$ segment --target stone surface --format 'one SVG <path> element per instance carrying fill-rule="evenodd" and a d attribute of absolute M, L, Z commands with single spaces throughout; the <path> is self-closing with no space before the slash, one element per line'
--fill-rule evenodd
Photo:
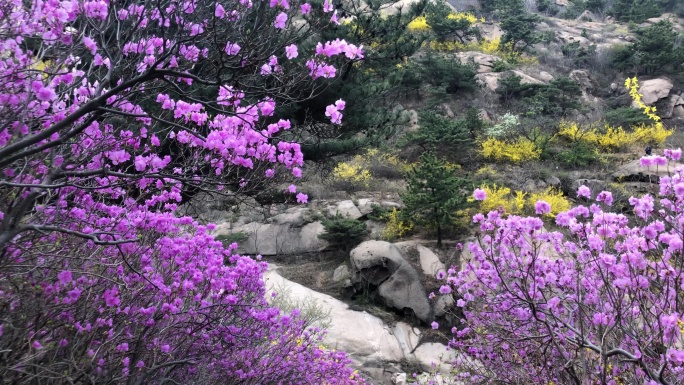
<path fill-rule="evenodd" d="M 334 270 L 332 280 L 333 278 L 333 281 L 338 283 L 347 280 L 351 278 L 351 272 L 349 268 L 345 263 Z"/>
<path fill-rule="evenodd" d="M 619 167 L 611 176 L 617 181 L 636 181 L 643 182 L 658 183 L 660 177 L 673 173 L 675 168 L 683 164 L 675 162 L 670 162 L 665 166 L 655 166 L 645 167 L 641 166 L 639 158 Z"/>
<path fill-rule="evenodd" d="M 360 213 L 364 216 L 371 213 L 373 210 L 373 205 L 377 205 L 379 206 L 381 205 L 377 202 L 371 199 L 365 198 L 361 198 L 363 199 L 359 199 L 356 206 Z"/>
<path fill-rule="evenodd" d="M 561 180 L 557 177 L 552 175 L 544 179 L 544 182 L 549 186 L 557 188 L 560 188 L 561 184 Z"/>
<path fill-rule="evenodd" d="M 673 110 L 672 117 L 675 118 L 684 118 L 684 106 L 683 106 L 679 105 L 681 106 L 676 106 Z"/>
<path fill-rule="evenodd" d="M 384 300 L 387 306 L 400 310 L 409 309 L 413 312 L 418 319 L 425 323 L 430 323 L 433 319 L 432 310 L 427 297 L 427 292 L 421 283 L 419 274 L 409 263 L 404 263 L 386 280 L 379 285 L 378 289 L 378 293 Z"/>
<path fill-rule="evenodd" d="M 305 220 L 305 216 L 311 211 L 307 208 L 299 207 L 293 207 L 286 210 L 282 213 L 276 215 L 270 218 L 269 222 L 273 223 L 282 224 L 288 224 L 292 226 L 301 226 Z"/>
<path fill-rule="evenodd" d="M 419 329 L 412 326 L 404 322 L 398 322 L 393 329 L 393 333 L 399 344 L 402 350 L 405 357 L 409 357 L 420 343 L 420 339 L 421 333 Z"/>
<path fill-rule="evenodd" d="M 473 61 L 477 66 L 477 73 L 487 73 L 492 72 L 492 68 L 496 60 L 502 60 L 496 56 L 474 51 L 467 51 L 465 52 L 458 52 L 456 56 L 462 64 L 468 64 Z"/>
<path fill-rule="evenodd" d="M 495 92 L 498 87 L 499 79 L 512 75 L 516 75 L 521 77 L 521 84 L 539 84 L 543 83 L 543 82 L 528 75 L 518 70 L 513 70 L 511 71 L 496 73 L 478 73 L 475 77 L 479 84 L 484 87 L 493 92 Z"/>
<path fill-rule="evenodd" d="M 679 106 L 684 106 L 684 97 L 675 94 L 668 97 L 667 104 L 665 110 L 661 112 L 662 114 L 661 118 L 669 118 L 673 117 L 675 108 Z"/>
<path fill-rule="evenodd" d="M 545 71 L 540 71 L 536 76 L 538 79 L 544 82 L 549 82 L 553 80 L 554 80 L 554 76 L 549 73 Z"/>
<path fill-rule="evenodd" d="M 556 33 L 556 38 L 560 43 L 564 45 L 573 43 L 578 42 L 581 46 L 585 46 L 590 44 L 589 39 L 577 34 L 572 33 L 565 30 L 557 30 Z"/>
<path fill-rule="evenodd" d="M 448 295 L 444 295 L 439 297 L 435 303 L 434 307 L 435 317 L 442 317 L 454 306 L 455 302 L 452 295 L 450 294 Z"/>
<path fill-rule="evenodd" d="M 403 208 L 403 204 L 397 202 L 384 200 L 386 201 L 381 201 L 380 204 L 383 207 L 390 209 L 394 208 L 398 209 L 402 209 Z"/>
<path fill-rule="evenodd" d="M 597 194 L 604 190 L 607 185 L 605 181 L 596 179 L 589 179 L 582 178 L 573 180 L 571 185 L 572 191 L 576 193 L 578 188 L 583 185 L 587 186 L 591 191 L 593 197 L 595 198 Z"/>
<path fill-rule="evenodd" d="M 405 373 L 397 373 L 392 376 L 392 383 L 396 385 L 406 385 L 408 384 L 407 379 L 407 374 Z"/>
<path fill-rule="evenodd" d="M 328 209 L 329 214 L 333 216 L 338 214 L 344 217 L 353 219 L 357 219 L 363 216 L 363 215 L 356 206 L 351 200 L 346 200 L 344 201 L 338 202 L 334 205 L 329 206 Z"/>
<path fill-rule="evenodd" d="M 444 103 L 440 106 L 442 110 L 442 111 L 446 117 L 452 119 L 456 116 L 455 115 L 453 111 L 450 106 L 446 103 Z"/>
<path fill-rule="evenodd" d="M 671 80 L 666 78 L 657 78 L 655 79 L 647 80 L 640 83 L 639 93 L 642 94 L 642 99 L 643 103 L 647 105 L 651 105 L 655 104 L 659 100 L 668 97 L 669 94 L 673 87 L 673 84 Z"/>
<path fill-rule="evenodd" d="M 595 14 L 588 10 L 586 10 L 580 14 L 576 19 L 578 21 L 592 21 L 596 22 L 600 20 L 599 19 Z"/>
<path fill-rule="evenodd" d="M 574 70 L 570 72 L 569 77 L 577 83 L 583 91 L 587 92 L 591 92 L 595 89 L 594 83 L 590 76 L 588 72 L 584 70 Z"/>
<path fill-rule="evenodd" d="M 424 274 L 434 277 L 439 271 L 445 272 L 445 266 L 440 260 L 438 256 L 431 250 L 421 245 L 417 245 L 416 248 L 419 254 L 419 259 L 422 270 Z"/>
<path fill-rule="evenodd" d="M 270 265 L 269 270 L 263 275 L 268 289 L 287 287 L 288 295 L 293 298 L 314 300 L 320 306 L 330 310 L 330 324 L 324 339 L 324 344 L 330 348 L 345 351 L 359 368 L 376 366 L 381 363 L 390 362 L 398 363 L 404 358 L 403 351 L 398 341 L 386 326 L 381 319 L 364 312 L 350 310 L 346 304 L 328 295 L 316 292 L 299 284 L 285 279 L 276 272 L 274 265 Z"/>
<path fill-rule="evenodd" d="M 231 232 L 236 233 L 241 232 L 247 235 L 247 239 L 240 242 L 238 252 L 246 254 L 276 255 L 318 252 L 323 250 L 328 246 L 328 242 L 318 238 L 325 230 L 321 222 L 315 222 L 306 224 L 300 227 L 287 223 L 279 223 L 263 223 L 255 222 L 240 226 L 236 226 Z"/>
<path fill-rule="evenodd" d="M 424 343 L 419 346 L 416 349 L 413 356 L 417 364 L 419 364 L 422 370 L 427 371 L 431 370 L 433 368 L 433 364 L 436 369 L 443 373 L 448 373 L 451 366 L 449 363 L 455 360 L 457 354 L 452 350 L 447 350 L 447 346 L 437 343 Z"/>
<path fill-rule="evenodd" d="M 378 287 L 378 293 L 388 306 L 400 310 L 409 309 L 423 322 L 428 323 L 432 322 L 432 310 L 425 289 L 422 284 L 420 275 L 403 257 L 398 247 L 388 242 L 380 241 L 365 241 L 351 251 L 350 258 L 353 277 L 352 281 L 360 287 L 370 284 Z"/>
<path fill-rule="evenodd" d="M 359 281 L 363 280 L 377 286 L 384 281 L 402 265 L 406 263 L 397 247 L 389 242 L 388 241 L 365 241 L 351 251 L 350 258 L 354 280 Z"/>
<path fill-rule="evenodd" d="M 446 346 L 438 343 L 420 343 L 420 330 L 406 323 L 400 322 L 390 329 L 381 319 L 367 313 L 349 309 L 348 305 L 328 295 L 317 292 L 280 276 L 277 271 L 277 266 L 270 264 L 269 269 L 263 276 L 267 290 L 266 298 L 270 298 L 273 291 L 285 293 L 294 301 L 313 301 L 322 308 L 330 311 L 330 322 L 323 342 L 327 347 L 345 351 L 353 362 L 355 367 L 372 378 L 374 384 L 387 384 L 402 378 L 400 368 L 402 363 L 418 364 L 424 370 L 433 372 L 432 361 L 436 364 L 437 369 L 447 373 L 451 370 L 447 364 L 439 365 L 441 356 L 447 362 L 454 356 L 446 351 Z M 456 382 L 443 382 L 449 385 Z M 418 382 L 427 384 L 428 380 Z"/>
<path fill-rule="evenodd" d="M 486 22 L 478 25 L 484 38 L 491 40 L 493 39 L 502 37 L 504 33 L 499 24 L 490 22 Z"/>

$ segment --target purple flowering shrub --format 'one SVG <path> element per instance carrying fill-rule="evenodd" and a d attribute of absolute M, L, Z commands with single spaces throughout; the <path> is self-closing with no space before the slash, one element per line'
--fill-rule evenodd
<path fill-rule="evenodd" d="M 231 248 L 226 249 L 207 232 L 211 227 L 199 226 L 187 217 L 178 218 L 166 213 L 126 212 L 120 222 L 128 234 L 137 234 L 143 237 L 140 242 L 101 246 L 59 233 L 15 243 L 6 250 L 6 256 L 11 262 L 3 264 L 3 288 L 2 347 L 11 351 L 5 355 L 4 379 L 46 378 L 53 372 L 69 378 L 98 383 L 161 383 L 165 378 L 188 383 L 338 383 L 352 375 L 345 356 L 319 347 L 321 334 L 315 330 L 307 330 L 297 314 L 283 315 L 264 301 L 265 290 L 261 275 L 267 264 L 231 253 Z M 46 255 L 23 251 L 48 242 L 57 245 Z"/>
<path fill-rule="evenodd" d="M 261 189 L 277 175 L 302 176 L 303 156 L 291 121 L 274 117 L 276 107 L 299 100 L 287 91 L 297 87 L 315 95 L 323 86 L 319 78 L 335 77 L 337 65 L 364 58 L 361 48 L 340 40 L 298 46 L 314 38 L 313 30 L 329 24 L 331 16 L 316 10 L 321 17 L 305 16 L 310 29 L 292 27 L 293 17 L 312 8 L 286 1 L 104 0 L 29 1 L 11 0 L 0 4 L 0 293 L 0 378 L 9 383 L 42 383 L 152 384 L 156 383 L 325 384 L 364 383 L 353 372 L 345 354 L 320 346 L 321 331 L 307 327 L 296 311 L 287 315 L 265 303 L 262 276 L 266 264 L 234 253 L 236 245 L 226 248 L 209 233 L 214 228 L 177 215 L 177 208 L 201 191 L 237 197 Z M 340 124 L 344 102 L 328 106 L 331 123 Z M 306 194 L 299 193 L 296 200 L 306 202 Z"/>
<path fill-rule="evenodd" d="M 629 199 L 634 211 L 633 217 L 611 212 L 612 194 L 602 191 L 593 197 L 586 185 L 579 188 L 578 194 L 591 204 L 578 206 L 557 215 L 555 221 L 559 231 L 544 231 L 542 219 L 535 217 L 504 216 L 497 211 L 473 216 L 481 232 L 479 241 L 471 245 L 472 260 L 465 264 L 461 272 L 449 271 L 445 289 L 451 288 L 460 298 L 457 303 L 465 313 L 464 323 L 453 328 L 455 335 L 451 345 L 465 354 L 453 364 L 458 374 L 470 383 L 573 384 L 684 384 L 684 285 L 684 170 L 680 166 L 672 175 L 661 177 L 658 198 L 650 195 Z M 643 166 L 662 166 L 681 157 L 681 150 L 667 150 L 664 156 L 646 157 Z"/>

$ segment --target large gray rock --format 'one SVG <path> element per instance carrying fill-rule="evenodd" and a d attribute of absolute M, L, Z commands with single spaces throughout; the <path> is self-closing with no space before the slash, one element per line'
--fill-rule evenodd
<path fill-rule="evenodd" d="M 375 201 L 371 199 L 365 198 L 363 198 L 358 200 L 358 202 L 356 206 L 359 211 L 362 215 L 366 215 L 371 213 L 373 210 L 373 205 L 381 206 L 380 205 L 380 204 Z"/>
<path fill-rule="evenodd" d="M 366 241 L 357 246 L 350 254 L 353 276 L 353 282 L 360 287 L 370 284 L 378 287 L 378 293 L 383 299 L 387 306 L 401 310 L 408 309 L 412 310 L 416 317 L 426 323 L 432 322 L 432 310 L 428 300 L 426 291 L 421 282 L 421 275 L 405 260 L 396 246 L 388 242 L 380 241 Z"/>
<path fill-rule="evenodd" d="M 501 59 L 496 56 L 474 51 L 458 52 L 456 56 L 462 64 L 468 64 L 474 62 L 477 66 L 477 73 L 487 73 L 492 72 L 492 68 L 494 64 L 494 62 Z"/>
<path fill-rule="evenodd" d="M 584 70 L 574 70 L 570 72 L 569 77 L 577 83 L 584 92 L 591 92 L 595 89 L 594 83 L 590 76 L 588 72 Z"/>
<path fill-rule="evenodd" d="M 345 351 L 358 368 L 365 369 L 370 369 L 389 364 L 401 362 L 404 358 L 403 350 L 398 341 L 381 319 L 364 312 L 350 310 L 346 304 L 328 295 L 317 292 L 284 278 L 277 273 L 273 265 L 269 265 L 269 270 L 263 275 L 269 292 L 278 291 L 285 292 L 294 300 L 313 301 L 323 309 L 330 310 L 330 321 L 323 343 L 329 348 Z"/>
<path fill-rule="evenodd" d="M 537 75 L 536 73 L 536 78 L 544 82 L 549 82 L 553 80 L 554 80 L 554 76 L 549 73 L 545 71 L 540 71 Z"/>
<path fill-rule="evenodd" d="M 271 223 L 282 224 L 288 224 L 292 226 L 302 226 L 305 221 L 305 216 L 310 213 L 310 209 L 303 207 L 293 207 L 288 209 L 283 212 L 272 217 L 267 221 Z"/>
<path fill-rule="evenodd" d="M 350 258 L 353 274 L 355 274 L 354 280 L 357 282 L 365 281 L 377 286 L 386 280 L 397 271 L 400 266 L 407 263 L 403 258 L 399 249 L 394 245 L 388 242 L 371 240 L 362 243 L 351 251 Z"/>
<path fill-rule="evenodd" d="M 675 107 L 674 107 L 672 115 L 673 118 L 684 118 L 684 106 L 680 105 Z"/>
<path fill-rule="evenodd" d="M 657 78 L 655 79 L 648 80 L 641 82 L 639 92 L 642 96 L 642 100 L 644 104 L 649 105 L 653 105 L 659 100 L 668 97 L 673 87 L 673 84 L 671 80 L 667 78 Z"/>
<path fill-rule="evenodd" d="M 573 192 L 576 192 L 580 186 L 584 185 L 588 187 L 591 191 L 591 192 L 594 197 L 599 193 L 604 190 L 605 190 L 607 185 L 605 181 L 596 179 L 591 179 L 579 178 L 581 179 L 576 179 L 572 181 L 571 187 Z"/>
<path fill-rule="evenodd" d="M 567 31 L 559 30 L 561 31 L 556 31 L 556 39 L 562 44 L 569 44 L 579 42 L 580 45 L 584 46 L 590 43 L 589 39 L 577 34 L 572 33 Z"/>
<path fill-rule="evenodd" d="M 436 254 L 431 250 L 421 245 L 417 245 L 416 248 L 419 254 L 419 259 L 421 267 L 423 273 L 430 276 L 434 276 L 440 271 L 445 272 L 445 266 L 440 260 Z"/>
<path fill-rule="evenodd" d="M 454 307 L 455 303 L 453 297 L 450 293 L 449 295 L 444 295 L 439 297 L 435 303 L 434 310 L 436 317 L 441 317 L 445 315 Z"/>
<path fill-rule="evenodd" d="M 266 298 L 270 299 L 273 292 L 288 296 L 293 303 L 312 302 L 325 311 L 329 311 L 329 323 L 323 342 L 329 348 L 345 351 L 352 361 L 354 366 L 373 379 L 374 384 L 386 384 L 404 377 L 400 375 L 388 375 L 392 372 L 401 373 L 400 364 L 407 363 L 417 365 L 429 372 L 440 371 L 446 376 L 452 370 L 448 364 L 455 355 L 444 345 L 436 343 L 421 343 L 421 331 L 404 322 L 399 322 L 393 327 L 389 327 L 379 318 L 366 313 L 349 309 L 348 305 L 328 295 L 320 293 L 284 278 L 278 274 L 276 265 L 270 264 L 269 269 L 263 276 L 267 290 Z M 423 376 L 425 381 L 420 380 L 418 384 L 429 384 L 428 378 L 440 378 L 440 373 Z M 454 384 L 459 383 L 454 381 L 443 381 L 439 384 Z M 432 367 L 433 362 L 437 367 Z"/>
<path fill-rule="evenodd" d="M 521 84 L 542 84 L 543 82 L 528 75 L 518 70 L 513 70 L 511 71 L 495 73 L 478 73 L 475 77 L 477 82 L 482 86 L 493 92 L 495 92 L 498 87 L 500 79 L 511 75 L 515 75 L 521 77 Z"/>
<path fill-rule="evenodd" d="M 346 280 L 351 278 L 351 272 L 349 268 L 345 263 L 334 270 L 332 280 L 333 278 L 333 281 L 338 283 Z"/>
<path fill-rule="evenodd" d="M 682 163 L 670 162 L 665 166 L 653 166 L 645 167 L 641 165 L 640 159 L 635 160 L 623 165 L 616 171 L 612 174 L 613 178 L 617 181 L 638 181 L 643 182 L 658 183 L 661 176 L 672 174 L 677 166 L 682 166 Z"/>
<path fill-rule="evenodd" d="M 676 94 L 674 95 L 670 95 L 668 98 L 665 110 L 662 113 L 662 118 L 669 118 L 674 117 L 675 109 L 680 106 L 684 106 L 684 97 Z"/>
<path fill-rule="evenodd" d="M 401 310 L 408 309 L 412 310 L 417 318 L 426 323 L 430 323 L 433 319 L 432 309 L 428 300 L 426 291 L 421 283 L 419 274 L 409 263 L 404 263 L 385 281 L 378 287 L 378 293 L 384 299 L 387 306 Z"/>
<path fill-rule="evenodd" d="M 436 369 L 442 373 L 447 373 L 451 368 L 450 363 L 456 359 L 457 355 L 455 351 L 448 349 L 445 345 L 438 343 L 424 343 L 417 347 L 414 353 L 414 358 L 423 370 L 428 371 Z"/>
<path fill-rule="evenodd" d="M 217 230 L 217 234 L 234 233 L 242 233 L 248 236 L 246 240 L 238 242 L 239 246 L 238 252 L 246 254 L 274 255 L 310 253 L 323 251 L 328 245 L 327 241 L 318 238 L 319 234 L 324 233 L 325 229 L 321 222 L 305 223 L 301 217 L 286 212 L 270 219 L 272 223 L 265 223 L 255 222 L 235 227 L 231 230 Z"/>
<path fill-rule="evenodd" d="M 560 188 L 562 183 L 560 179 L 557 177 L 552 175 L 544 179 L 544 182 L 549 186 L 556 188 Z"/>
<path fill-rule="evenodd" d="M 395 385 L 406 385 L 408 384 L 407 379 L 407 374 L 405 373 L 395 373 L 392 377 L 392 383 Z"/>
<path fill-rule="evenodd" d="M 405 357 L 409 357 L 414 351 L 416 349 L 420 342 L 421 333 L 419 329 L 408 324 L 404 322 L 398 322 L 393 329 L 393 333 L 398 342 L 401 347 Z"/>
<path fill-rule="evenodd" d="M 334 205 L 329 206 L 328 209 L 329 214 L 334 216 L 338 214 L 344 217 L 353 219 L 357 219 L 363 216 L 363 215 L 356 206 L 351 200 L 346 200 L 344 201 L 338 202 Z"/>

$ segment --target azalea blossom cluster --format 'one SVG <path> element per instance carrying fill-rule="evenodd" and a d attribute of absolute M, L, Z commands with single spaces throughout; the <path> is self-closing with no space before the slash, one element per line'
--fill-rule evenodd
<path fill-rule="evenodd" d="M 658 384 L 684 384 L 684 248 L 684 166 L 672 166 L 681 156 L 681 150 L 667 150 L 662 157 L 648 157 L 641 159 L 644 166 L 671 165 L 672 174 L 660 178 L 656 197 L 649 194 L 629 199 L 634 215 L 612 212 L 613 196 L 609 191 L 594 193 L 586 186 L 579 187 L 577 194 L 580 201 L 586 202 L 556 216 L 557 231 L 547 231 L 544 222 L 538 217 L 505 216 L 497 211 L 475 215 L 473 219 L 480 231 L 479 240 L 471 244 L 461 270 L 453 268 L 448 271 L 442 293 L 454 293 L 465 317 L 461 324 L 454 325 L 451 346 L 465 353 L 453 363 L 459 374 L 471 382 L 549 383 Z M 486 199 L 480 189 L 473 194 L 476 199 Z M 543 203 L 538 203 L 538 215 L 547 210 Z"/>
<path fill-rule="evenodd" d="M 296 35 L 287 23 L 297 12 L 309 13 L 311 6 L 290 1 L 223 1 L 173 0 L 166 2 L 80 0 L 24 2 L 12 0 L 0 5 L 0 204 L 0 349 L 3 353 L 0 377 L 13 383 L 87 382 L 92 383 L 308 383 L 349 384 L 364 383 L 352 370 L 345 355 L 320 345 L 322 331 L 307 328 L 296 312 L 286 315 L 266 304 L 262 276 L 266 263 L 235 253 L 237 245 L 224 245 L 212 236 L 214 227 L 181 215 L 177 209 L 200 193 L 238 197 L 258 191 L 279 178 L 301 178 L 304 159 L 300 144 L 295 141 L 296 123 L 278 114 L 280 104 L 298 102 L 285 91 L 297 86 L 316 94 L 318 85 L 305 62 L 322 54 L 297 47 L 311 35 Z M 341 49 L 325 58 L 330 62 L 362 59 L 361 48 L 337 41 L 321 44 Z M 257 39 L 244 33 L 255 19 L 260 20 Z M 309 199 L 293 185 L 289 190 L 301 204 Z M 312 28 L 330 23 L 309 18 Z M 342 111 L 345 102 L 334 104 Z"/>

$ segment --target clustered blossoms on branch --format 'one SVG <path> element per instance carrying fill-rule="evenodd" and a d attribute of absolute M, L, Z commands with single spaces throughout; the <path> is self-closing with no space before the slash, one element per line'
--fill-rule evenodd
<path fill-rule="evenodd" d="M 304 43 L 315 37 L 315 29 L 330 22 L 307 16 L 307 28 L 291 28 L 292 17 L 310 12 L 310 5 L 291 6 L 287 0 L 253 1 L 154 0 L 150 1 L 89 0 L 33 1 L 10 0 L 0 5 L 0 204 L 0 378 L 13 383 L 96 383 L 100 384 L 223 383 L 258 384 L 268 383 L 337 384 L 364 383 L 351 369 L 346 355 L 320 346 L 321 332 L 307 327 L 296 313 L 284 314 L 264 301 L 263 262 L 235 254 L 236 245 L 225 247 L 210 234 L 213 227 L 176 214 L 178 208 L 199 193 L 216 193 L 236 197 L 262 189 L 279 175 L 302 176 L 303 157 L 300 145 L 294 139 L 295 123 L 277 115 L 277 107 L 300 101 L 288 91 L 298 86 L 310 98 L 323 88 L 302 57 L 310 58 L 334 75 L 336 62 L 363 59 L 362 49 L 339 40 L 320 44 L 331 48 L 322 55 Z M 297 192 L 296 201 L 306 203 L 308 196 Z"/>
<path fill-rule="evenodd" d="M 498 211 L 473 216 L 481 232 L 478 242 L 471 244 L 472 259 L 466 261 L 461 271 L 449 270 L 443 293 L 454 292 L 465 316 L 464 322 L 451 329 L 456 334 L 450 345 L 466 353 L 453 363 L 460 376 L 471 383 L 578 384 L 684 384 L 684 166 L 674 167 L 674 174 L 660 178 L 659 200 L 650 195 L 629 198 L 635 217 L 609 211 L 613 198 L 611 192 L 600 192 L 592 203 L 590 189 L 582 185 L 577 192 L 577 196 L 590 201 L 589 206 L 580 205 L 556 216 L 557 231 L 546 231 L 542 219 L 535 217 L 504 216 Z M 665 150 L 664 156 L 644 157 L 642 165 L 666 165 L 681 158 L 681 150 Z M 536 210 L 541 214 L 547 209 L 542 202 Z M 486 199 L 479 190 L 475 192 L 476 199 Z"/>

